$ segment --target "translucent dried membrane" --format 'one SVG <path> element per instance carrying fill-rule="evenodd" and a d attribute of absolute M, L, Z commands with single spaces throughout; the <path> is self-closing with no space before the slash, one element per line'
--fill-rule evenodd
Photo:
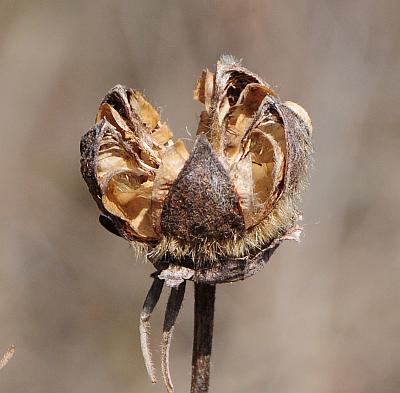
<path fill-rule="evenodd" d="M 278 236 L 282 236 L 299 218 L 297 207 L 300 192 L 307 180 L 312 147 L 311 142 L 311 122 L 305 110 L 298 105 L 290 102 L 282 102 L 274 90 L 258 76 L 243 67 L 231 57 L 224 57 L 218 62 L 215 74 L 207 70 L 203 71 L 194 89 L 194 98 L 206 106 L 201 114 L 197 134 L 206 137 L 219 164 L 230 179 L 233 191 L 240 207 L 237 213 L 241 215 L 244 225 L 229 230 L 223 239 L 210 238 L 209 234 L 184 237 L 161 229 L 170 227 L 161 223 L 168 195 L 191 157 L 181 140 L 173 141 L 171 132 L 166 124 L 161 121 L 158 113 L 137 91 L 118 85 L 108 93 L 101 104 L 94 127 L 83 140 L 88 139 L 95 134 L 98 141 L 97 151 L 90 153 L 95 156 L 95 185 L 90 185 L 89 170 L 81 169 L 102 211 L 112 220 L 118 231 L 124 238 L 150 244 L 153 258 L 160 258 L 167 253 L 177 258 L 188 257 L 213 260 L 225 256 L 239 257 L 263 248 Z M 82 157 L 83 167 L 90 165 Z M 211 204 L 213 196 L 208 193 L 207 197 Z M 231 192 L 228 184 L 224 192 Z M 196 215 L 196 205 L 192 213 Z"/>
<path fill-rule="evenodd" d="M 219 121 L 222 127 L 226 121 L 226 134 L 224 142 L 224 153 L 228 161 L 229 169 L 232 173 L 234 182 L 238 191 L 245 216 L 246 228 L 254 226 L 268 214 L 281 194 L 283 189 L 282 185 L 287 154 L 284 126 L 278 115 L 271 112 L 263 114 L 257 113 L 266 97 L 270 97 L 271 93 L 275 94 L 270 88 L 256 83 L 248 83 L 240 94 L 237 100 L 227 94 L 224 105 L 226 114 Z M 230 82 L 227 88 L 229 92 Z"/>
<path fill-rule="evenodd" d="M 106 129 L 100 142 L 96 173 L 102 194 L 102 202 L 106 210 L 115 216 L 127 222 L 139 240 L 149 240 L 156 239 L 157 235 L 152 222 L 152 196 L 156 170 L 160 168 L 162 155 L 167 152 L 167 156 L 173 156 L 173 152 L 180 152 L 187 157 L 187 153 L 182 142 L 178 141 L 174 144 L 172 140 L 172 134 L 167 125 L 161 122 L 158 113 L 139 93 L 121 86 L 116 86 L 106 97 L 101 105 L 96 119 L 98 123 L 106 121 Z"/>

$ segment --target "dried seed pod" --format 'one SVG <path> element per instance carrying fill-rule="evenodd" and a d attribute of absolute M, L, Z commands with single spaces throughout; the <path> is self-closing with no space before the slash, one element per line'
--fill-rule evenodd
<path fill-rule="evenodd" d="M 215 74 L 207 70 L 203 71 L 195 87 L 194 98 L 204 105 L 205 109 L 201 114 L 194 147 L 189 155 L 182 140 L 173 141 L 173 136 L 167 125 L 161 121 L 158 113 L 137 91 L 118 85 L 109 92 L 101 103 L 94 127 L 85 134 L 81 141 L 81 172 L 101 212 L 100 222 L 108 230 L 138 245 L 144 245 L 148 259 L 155 265 L 154 281 L 146 298 L 140 320 L 141 345 L 147 370 L 152 381 L 156 380 L 149 343 L 150 318 L 160 296 L 164 282 L 171 288 L 165 319 L 161 353 L 163 376 L 168 391 L 172 393 L 173 387 L 169 370 L 169 350 L 174 325 L 184 297 L 185 280 L 195 281 L 195 333 L 192 370 L 192 391 L 208 391 L 215 292 L 215 284 L 241 280 L 258 272 L 283 240 L 298 239 L 301 229 L 296 225 L 301 217 L 297 207 L 302 189 L 307 183 L 312 154 L 311 121 L 305 110 L 293 102 L 282 102 L 275 91 L 258 76 L 240 65 L 238 61 L 229 56 L 223 56 L 218 63 Z"/>
<path fill-rule="evenodd" d="M 181 140 L 173 141 L 171 132 L 166 124 L 162 123 L 157 112 L 137 91 L 118 85 L 109 92 L 101 103 L 94 127 L 81 139 L 82 173 L 92 194 L 104 216 L 101 221 L 105 226 L 128 240 L 147 245 L 154 262 L 167 256 L 176 260 L 217 261 L 251 256 L 266 248 L 293 228 L 300 216 L 297 206 L 302 189 L 307 182 L 312 150 L 310 120 L 304 109 L 292 102 L 282 102 L 275 91 L 257 75 L 250 72 L 231 56 L 223 56 L 218 63 L 215 75 L 208 70 L 203 72 L 195 87 L 194 98 L 206 106 L 201 114 L 195 146 L 190 156 Z"/>

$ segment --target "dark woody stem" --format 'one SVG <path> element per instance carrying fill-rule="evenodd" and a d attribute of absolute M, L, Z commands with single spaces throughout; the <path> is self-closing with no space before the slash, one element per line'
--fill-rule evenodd
<path fill-rule="evenodd" d="M 191 393 L 204 393 L 209 391 L 210 369 L 210 365 L 212 345 L 214 317 L 215 299 L 215 285 L 199 283 L 195 283 L 194 323 L 194 335 L 192 361 Z"/>

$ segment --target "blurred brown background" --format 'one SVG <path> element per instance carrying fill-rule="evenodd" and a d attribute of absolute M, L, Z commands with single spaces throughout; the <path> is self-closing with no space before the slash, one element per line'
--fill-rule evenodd
<path fill-rule="evenodd" d="M 245 282 L 218 287 L 211 392 L 336 393 L 400 392 L 400 212 L 399 156 L 400 148 L 400 3 L 396 1 L 243 1 L 237 0 L 215 1 L 0 1 L 0 82 L 2 198 L 0 210 L 0 352 L 15 342 L 18 353 L 0 373 L 0 392 L 21 393 L 95 393 L 164 392 L 162 384 L 152 385 L 147 378 L 140 351 L 137 326 L 140 309 L 150 282 L 151 266 L 137 260 L 127 243 L 103 230 L 97 222 L 98 211 L 79 173 L 79 139 L 92 124 L 100 100 L 110 87 L 120 82 L 145 92 L 150 101 L 162 108 L 162 116 L 179 137 L 189 137 L 185 129 L 195 133 L 200 106 L 191 99 L 195 80 L 203 67 L 213 67 L 221 53 L 229 53 L 244 59 L 244 64 L 277 87 L 281 97 L 301 103 L 309 111 L 314 123 L 316 167 L 304 203 L 305 240 L 300 244 L 285 243 L 262 272 Z M 192 290 L 191 285 L 176 329 L 172 350 L 172 371 L 177 393 L 189 390 L 192 331 Z M 155 313 L 152 342 L 157 362 L 165 295 Z"/>

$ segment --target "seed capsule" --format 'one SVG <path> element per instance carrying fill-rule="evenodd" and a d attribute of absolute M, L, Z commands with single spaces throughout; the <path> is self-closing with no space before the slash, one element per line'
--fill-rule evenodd
<path fill-rule="evenodd" d="M 158 113 L 137 91 L 118 85 L 109 92 L 101 103 L 94 127 L 83 136 L 81 143 L 81 172 L 103 215 L 101 221 L 104 226 L 128 240 L 147 245 L 149 256 L 154 263 L 168 258 L 186 264 L 208 261 L 214 262 L 245 258 L 249 260 L 281 239 L 295 226 L 301 215 L 297 207 L 302 189 L 307 183 L 312 153 L 311 122 L 305 110 L 296 103 L 282 102 L 275 91 L 258 76 L 243 67 L 231 56 L 223 56 L 218 63 L 215 74 L 207 70 L 203 71 L 194 89 L 194 98 L 204 105 L 205 109 L 201 114 L 194 147 L 190 155 L 181 139 L 174 141 L 172 133 L 166 124 L 161 121 Z"/>
<path fill-rule="evenodd" d="M 164 283 L 171 288 L 164 321 L 161 350 L 163 378 L 168 391 L 174 392 L 169 367 L 169 351 L 174 325 L 183 301 L 186 281 L 195 281 L 196 307 L 192 387 L 198 383 L 198 375 L 202 374 L 204 391 L 208 388 L 209 367 L 215 294 L 214 284 L 242 280 L 258 272 L 283 240 L 297 239 L 301 230 L 297 224 L 301 217 L 297 206 L 301 192 L 308 180 L 312 151 L 310 118 L 302 107 L 292 102 L 282 102 L 275 91 L 258 76 L 243 67 L 232 57 L 223 55 L 217 65 L 215 74 L 207 70 L 203 71 L 195 87 L 194 98 L 204 105 L 205 109 L 201 114 L 194 147 L 190 155 L 181 139 L 174 141 L 172 133 L 166 124 L 161 121 L 158 113 L 137 91 L 118 85 L 107 94 L 100 105 L 95 126 L 84 135 L 81 141 L 81 172 L 101 212 L 100 222 L 108 230 L 138 245 L 144 245 L 149 259 L 156 268 L 153 283 L 146 298 L 140 318 L 141 345 L 147 371 L 153 383 L 156 379 L 149 342 L 151 315 L 159 299 Z"/>

